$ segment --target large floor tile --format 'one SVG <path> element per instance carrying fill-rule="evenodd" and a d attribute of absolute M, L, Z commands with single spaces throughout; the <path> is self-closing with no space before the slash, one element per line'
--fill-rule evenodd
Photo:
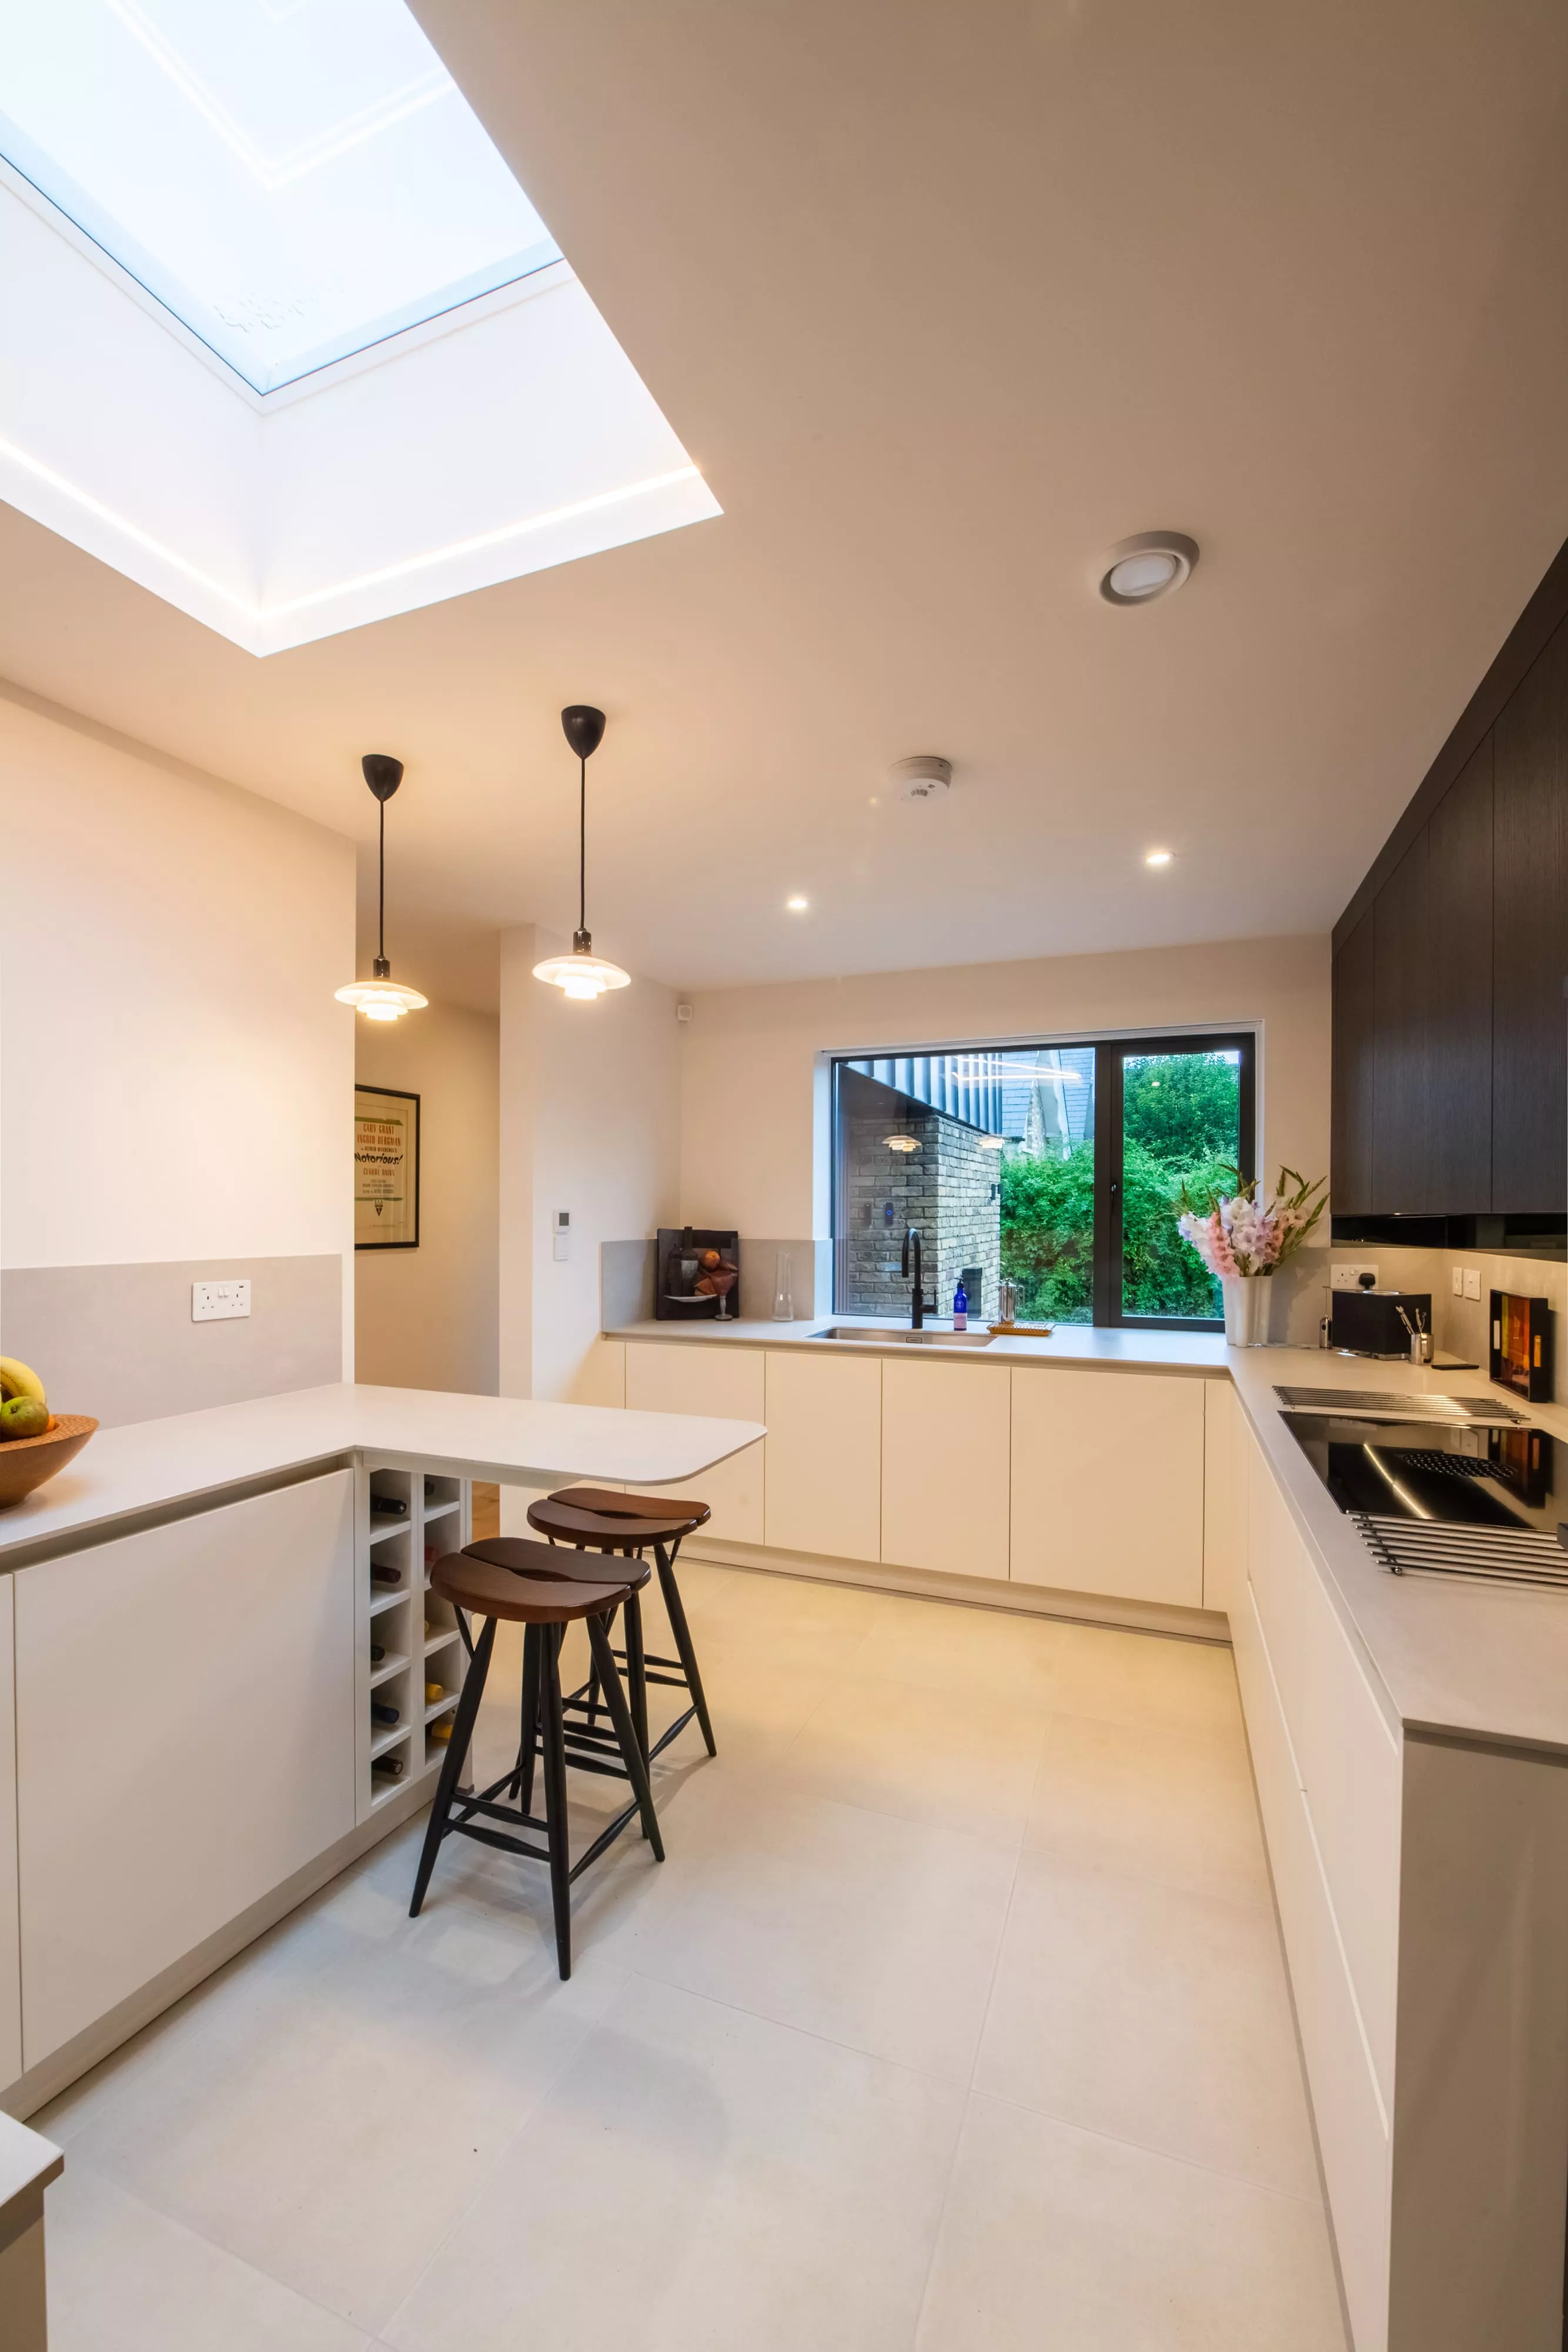
<path fill-rule="evenodd" d="M 801 1792 L 956 1830 L 1016 1852 L 1028 1818 L 1047 1723 L 1040 1708 L 1026 1702 L 997 1699 L 981 1708 L 898 1682 L 847 1672 L 831 1678 L 782 1761 L 783 1779 Z"/>
<path fill-rule="evenodd" d="M 1057 1685 L 1056 1654 L 1066 1632 L 1056 1621 L 1023 1612 L 884 1594 L 854 1664 L 857 1672 L 947 1696 L 971 1706 L 996 1699 L 1049 1706 Z"/>
<path fill-rule="evenodd" d="M 1058 1711 L 1080 1714 L 1114 1723 L 1177 1729 L 1196 1734 L 1236 1734 L 1242 1721 L 1231 1650 L 1220 1643 L 1082 1624 L 1062 1623 L 1052 1651 L 1052 1705 Z"/>
<path fill-rule="evenodd" d="M 964 2104 L 959 2089 L 665 1987 L 635 1981 L 540 2107 L 383 2336 L 400 2352 L 514 2352 L 524 2345 L 549 2345 L 554 2352 L 904 2352 L 910 2345 Z"/>
<path fill-rule="evenodd" d="M 1116 1724 L 1084 1716 L 1053 1715 L 1047 1723 L 1024 1840 L 1029 1849 L 1081 1868 L 1156 1877 L 1198 1891 L 1269 1904 L 1271 1894 L 1245 1739 L 1239 1724 L 1228 1731 L 1193 1732 L 1156 1723 Z"/>
<path fill-rule="evenodd" d="M 207 2032 L 163 2036 L 162 2063 L 144 2063 L 132 2093 L 76 2120 L 68 2152 L 169 2215 L 371 2333 L 396 2305 L 441 2238 L 625 1979 L 600 1956 L 585 1954 L 570 1985 L 560 1985 L 545 1920 L 454 1899 L 413 1923 L 406 1916 L 406 1879 L 387 1859 L 382 1874 L 359 1874 L 284 1934 L 249 1975 L 249 2000 L 230 2005 Z"/>
<path fill-rule="evenodd" d="M 672 1842 L 669 1859 L 629 1915 L 613 1911 L 613 1877 L 602 1895 L 602 1949 L 619 1965 L 885 2058 L 967 2081 L 977 2044 L 1015 1865 L 1010 1851 L 938 1827 L 788 1792 L 769 1797 L 754 1786 L 725 1803 L 705 1797 L 695 1778 L 687 1795 L 706 1807 L 698 1835 Z"/>
<path fill-rule="evenodd" d="M 368 2336 L 76 2162 L 47 2192 L 47 2221 L 49 2352 L 365 2352 Z"/>
<path fill-rule="evenodd" d="M 1320 2206 L 1066 2126 L 982 2096 L 969 2105 L 916 2341 L 918 2352 L 1346 2352 L 1325 2222 Z"/>
<path fill-rule="evenodd" d="M 1291 2014 L 1272 1910 L 1146 1879 L 1077 1871 L 1028 1852 L 1021 1857 L 973 2086 L 1073 2124 L 1290 2192 L 1316 2196 L 1317 2177 Z"/>

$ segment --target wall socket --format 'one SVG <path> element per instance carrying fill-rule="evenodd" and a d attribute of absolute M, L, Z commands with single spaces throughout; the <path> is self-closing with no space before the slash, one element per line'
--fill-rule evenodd
<path fill-rule="evenodd" d="M 237 1280 L 199 1281 L 192 1285 L 192 1321 L 248 1318 L 251 1314 L 251 1283 L 248 1278 Z"/>
<path fill-rule="evenodd" d="M 1331 1287 L 1337 1291 L 1353 1291 L 1362 1287 L 1362 1276 L 1371 1275 L 1375 1286 L 1377 1280 L 1379 1269 L 1376 1264 L 1368 1262 L 1336 1262 L 1332 1263 L 1331 1276 Z"/>
<path fill-rule="evenodd" d="M 1464 1286 L 1464 1269 L 1457 1263 L 1451 1269 L 1451 1290 L 1454 1297 L 1462 1298 Z"/>

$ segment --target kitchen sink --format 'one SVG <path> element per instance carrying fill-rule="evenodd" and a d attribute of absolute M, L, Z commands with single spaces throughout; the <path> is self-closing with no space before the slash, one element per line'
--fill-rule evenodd
<path fill-rule="evenodd" d="M 981 1348 L 990 1345 L 993 1335 L 988 1332 L 955 1332 L 951 1330 L 900 1328 L 880 1329 L 862 1327 L 831 1327 L 812 1336 L 818 1339 L 855 1342 L 881 1347 L 889 1344 Z"/>

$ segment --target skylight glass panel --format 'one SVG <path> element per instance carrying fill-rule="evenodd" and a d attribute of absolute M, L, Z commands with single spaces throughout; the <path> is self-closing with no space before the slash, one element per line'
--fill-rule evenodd
<path fill-rule="evenodd" d="M 0 0 L 0 154 L 260 394 L 266 393 L 559 259 L 558 247 L 402 0 Z"/>

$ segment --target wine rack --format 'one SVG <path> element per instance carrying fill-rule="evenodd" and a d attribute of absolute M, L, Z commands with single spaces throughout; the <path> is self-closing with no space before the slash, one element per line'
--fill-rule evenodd
<path fill-rule="evenodd" d="M 452 1717 L 460 1691 L 466 1657 L 454 1609 L 429 1591 L 429 1567 L 444 1553 L 460 1549 L 470 1539 L 471 1483 L 455 1475 L 371 1456 L 359 1475 L 356 1521 L 357 1642 L 356 1817 L 362 1821 L 413 1785 L 430 1780 L 446 1752 L 434 1727 Z M 396 1721 L 382 1719 L 389 1708 L 396 1708 Z M 427 1686 L 439 1685 L 439 1695 L 427 1697 Z"/>

